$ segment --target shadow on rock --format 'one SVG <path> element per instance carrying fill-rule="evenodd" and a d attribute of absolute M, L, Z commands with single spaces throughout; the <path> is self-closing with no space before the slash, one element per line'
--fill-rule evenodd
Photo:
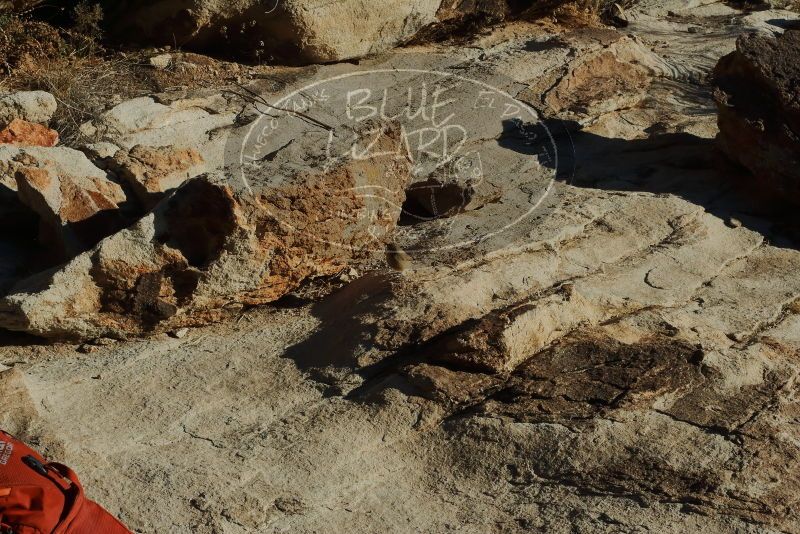
<path fill-rule="evenodd" d="M 548 130 L 558 136 L 559 158 L 540 157 L 541 164 L 556 169 L 558 179 L 575 187 L 590 188 L 612 192 L 641 192 L 659 195 L 674 195 L 700 206 L 732 227 L 743 226 L 764 236 L 773 245 L 786 248 L 800 248 L 800 228 L 793 218 L 791 208 L 773 194 L 758 187 L 748 171 L 731 162 L 717 149 L 715 140 L 698 137 L 687 133 L 652 134 L 650 138 L 633 140 L 609 138 L 583 131 L 576 131 L 575 125 L 566 124 L 557 129 L 548 124 Z M 542 153 L 545 143 L 537 140 L 541 135 L 541 127 L 507 121 L 507 132 L 499 141 L 501 146 L 528 154 Z M 573 149 L 570 154 L 565 147 Z"/>
<path fill-rule="evenodd" d="M 313 306 L 312 314 L 321 321 L 315 333 L 287 350 L 286 357 L 294 360 L 300 369 L 310 372 L 315 380 L 338 388 L 336 394 L 359 385 L 361 378 L 372 376 L 391 363 L 386 360 L 371 362 L 368 353 L 373 349 L 391 345 L 391 339 L 385 339 L 387 334 L 376 321 L 367 320 L 381 314 L 381 309 L 388 305 L 393 295 L 393 274 L 374 272 L 354 281 Z"/>

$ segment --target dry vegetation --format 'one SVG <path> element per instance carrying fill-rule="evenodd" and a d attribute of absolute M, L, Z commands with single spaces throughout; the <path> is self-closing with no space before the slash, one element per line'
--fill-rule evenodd
<path fill-rule="evenodd" d="M 176 53 L 183 61 L 158 70 L 149 63 L 150 56 L 166 51 L 157 49 L 126 51 L 106 47 L 103 43 L 102 19 L 104 14 L 98 5 L 82 1 L 71 10 L 69 27 L 62 28 L 35 19 L 31 12 L 14 13 L 0 13 L 0 92 L 15 90 L 43 90 L 52 93 L 60 104 L 50 126 L 59 132 L 63 145 L 75 145 L 88 140 L 80 138 L 79 126 L 112 106 L 129 98 L 182 86 L 200 86 L 218 84 L 222 81 L 238 81 L 238 72 L 243 68 L 236 64 L 221 62 L 200 55 Z"/>
<path fill-rule="evenodd" d="M 67 144 L 77 139 L 79 126 L 101 110 L 107 102 L 132 96 L 149 89 L 140 77 L 133 75 L 135 65 L 123 57 L 108 54 L 101 44 L 102 32 L 100 28 L 102 13 L 98 6 L 81 2 L 72 11 L 73 26 L 67 29 L 57 28 L 45 22 L 34 20 L 29 13 L 4 15 L 0 16 L 0 68 L 3 72 L 0 89 L 44 90 L 53 94 L 60 104 L 51 126 L 60 132 L 62 140 Z"/>

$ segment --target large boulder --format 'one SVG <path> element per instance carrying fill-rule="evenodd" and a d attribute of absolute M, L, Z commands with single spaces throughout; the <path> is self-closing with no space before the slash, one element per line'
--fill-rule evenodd
<path fill-rule="evenodd" d="M 738 39 L 735 51 L 721 59 L 714 70 L 715 98 L 719 113 L 719 144 L 729 157 L 751 171 L 755 176 L 761 188 L 769 190 L 794 203 L 800 203 L 800 31 L 790 30 L 775 38 L 755 34 L 745 35 Z"/>
<path fill-rule="evenodd" d="M 216 51 L 251 56 L 255 59 L 267 59 L 271 56 L 294 62 L 328 62 L 363 56 L 384 50 L 408 38 L 425 25 L 434 21 L 441 0 L 386 0 L 378 5 L 366 0 L 346 0 L 335 2 L 316 0 L 241 0 L 234 2 L 221 2 L 214 0 L 192 0 L 186 1 L 166 0 L 152 1 L 130 0 L 126 2 L 106 2 L 106 13 L 114 28 L 113 33 L 135 39 Z"/>

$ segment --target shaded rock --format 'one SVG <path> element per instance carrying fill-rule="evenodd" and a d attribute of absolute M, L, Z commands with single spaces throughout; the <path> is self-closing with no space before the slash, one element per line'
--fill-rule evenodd
<path fill-rule="evenodd" d="M 14 119 L 4 128 L 0 132 L 0 144 L 6 144 L 26 146 L 52 147 L 58 144 L 59 136 L 57 132 L 39 124 L 32 123 L 21 119 Z"/>
<path fill-rule="evenodd" d="M 384 50 L 413 35 L 418 29 L 434 20 L 441 0 L 393 0 L 382 3 L 378 10 L 373 3 L 362 0 L 323 3 L 306 0 L 284 0 L 269 2 L 250 0 L 233 3 L 224 3 L 201 0 L 185 2 L 161 0 L 156 2 L 106 3 L 106 10 L 115 34 L 133 39 L 199 49 L 220 51 L 228 54 L 240 51 L 256 59 L 276 57 L 293 62 L 329 62 L 364 56 Z"/>
<path fill-rule="evenodd" d="M 117 212 L 119 204 L 127 200 L 120 186 L 108 179 L 105 173 L 96 167 L 80 152 L 67 148 L 30 148 L 0 147 L 0 159 L 3 163 L 4 173 L 14 178 L 20 200 L 40 217 L 40 241 L 51 248 L 53 259 L 66 259 L 91 247 L 101 239 L 117 230 L 122 222 Z"/>
<path fill-rule="evenodd" d="M 57 109 L 57 103 L 55 97 L 49 93 L 42 91 L 23 91 L 0 96 L 0 125 L 6 125 L 10 123 L 15 119 L 19 119 L 34 123 L 48 123 Z"/>
<path fill-rule="evenodd" d="M 800 203 L 800 88 L 800 30 L 789 30 L 775 38 L 752 34 L 743 36 L 737 40 L 736 51 L 722 58 L 714 69 L 715 99 L 718 109 L 719 145 L 731 159 L 749 169 L 755 176 L 760 188 L 775 192 L 789 202 Z"/>
<path fill-rule="evenodd" d="M 202 174 L 205 169 L 204 161 L 202 157 L 196 150 L 167 147 L 156 148 L 137 145 L 128 152 L 119 151 L 111 161 L 110 165 L 119 176 L 127 182 L 147 210 L 151 209 L 163 198 L 165 193 L 179 186 L 188 179 Z"/>
<path fill-rule="evenodd" d="M 474 152 L 455 158 L 447 164 L 436 169 L 422 181 L 412 184 L 407 190 L 407 201 L 406 210 L 416 218 L 422 220 L 453 216 L 461 212 L 474 210 L 501 198 L 503 193 L 502 188 L 495 180 L 487 179 L 484 173 L 491 169 L 485 169 L 480 153 Z"/>

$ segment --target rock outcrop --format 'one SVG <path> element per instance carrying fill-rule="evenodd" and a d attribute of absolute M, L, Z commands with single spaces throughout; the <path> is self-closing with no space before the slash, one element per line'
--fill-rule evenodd
<path fill-rule="evenodd" d="M 335 274 L 355 259 L 376 247 L 395 226 L 400 213 L 386 211 L 384 204 L 402 205 L 405 187 L 411 179 L 407 163 L 390 155 L 366 160 L 343 160 L 323 170 L 301 164 L 316 159 L 309 147 L 319 146 L 328 133 L 306 131 L 303 137 L 255 168 L 244 183 L 234 174 L 205 175 L 184 184 L 135 225 L 112 236 L 55 271 L 41 274 L 17 284 L 0 304 L 0 323 L 6 328 L 30 332 L 41 336 L 74 338 L 119 337 L 161 329 L 209 322 L 225 315 L 226 307 L 273 302 L 292 290 L 308 277 Z M 23 168 L 17 172 L 20 186 L 31 189 L 31 206 L 56 211 L 44 193 L 52 180 L 44 169 Z M 388 132 L 376 148 L 386 151 L 397 142 L 398 131 Z M 334 217 L 337 213 L 356 214 L 362 211 L 381 214 L 378 218 Z M 384 198 L 358 194 L 360 188 L 380 188 Z M 87 185 L 87 194 L 95 190 Z"/>
<path fill-rule="evenodd" d="M 242 55 L 261 60 L 277 57 L 285 61 L 305 63 L 337 61 L 376 53 L 393 46 L 413 35 L 417 30 L 434 20 L 441 0 L 390 0 L 381 3 L 380 8 L 368 0 L 347 0 L 340 2 L 320 2 L 311 0 L 286 0 L 223 2 L 196 0 L 186 2 L 160 0 L 155 2 L 107 2 L 106 11 L 116 35 L 123 35 L 131 39 L 168 44 Z"/>
<path fill-rule="evenodd" d="M 714 70 L 715 98 L 719 113 L 719 144 L 729 157 L 752 172 L 760 188 L 775 193 L 783 199 L 796 204 L 800 203 L 800 30 L 789 30 L 775 38 L 753 34 L 740 37 L 736 46 L 736 51 L 722 58 Z"/>
<path fill-rule="evenodd" d="M 78 155 L 69 149 L 0 147 L 1 201 L 20 211 L 17 169 L 54 170 L 62 151 L 64 165 L 118 185 L 127 201 L 114 212 L 133 214 L 130 224 L 64 263 L 19 281 L 15 250 L 1 242 L 0 287 L 14 273 L 18 282 L 0 301 L 0 421 L 81 471 L 93 493 L 137 532 L 521 532 L 797 533 L 800 522 L 800 290 L 797 218 L 742 194 L 714 149 L 717 115 L 705 78 L 718 58 L 734 49 L 736 35 L 758 25 L 769 34 L 785 14 L 768 11 L 746 14 L 718 1 L 646 0 L 626 8 L 629 34 L 515 21 L 453 43 L 445 40 L 359 61 L 301 69 L 265 68 L 271 74 L 241 87 L 155 94 L 116 105 L 81 128 L 92 141 Z M 503 1 L 448 1 L 448 8 L 491 9 Z M 8 329 L 82 344 L 44 343 Z M 100 181 L 81 185 L 98 194 Z M 19 212 L 0 212 L 15 223 Z M 38 212 L 56 211 L 53 201 Z"/>

